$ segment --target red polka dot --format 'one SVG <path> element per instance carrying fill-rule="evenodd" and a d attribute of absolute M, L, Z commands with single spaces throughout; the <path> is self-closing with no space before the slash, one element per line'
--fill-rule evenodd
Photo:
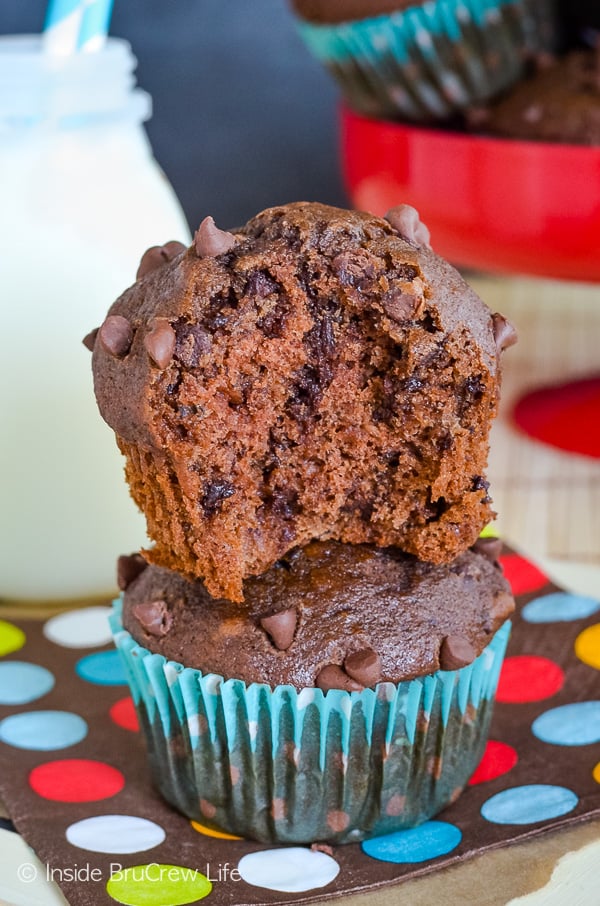
<path fill-rule="evenodd" d="M 500 677 L 496 698 L 499 702 L 508 703 L 522 703 L 539 701 L 550 697 L 562 688 L 564 681 L 564 674 L 562 669 L 554 662 L 544 657 L 528 655 L 509 657 L 504 662 Z"/>
<path fill-rule="evenodd" d="M 32 789 L 43 798 L 59 802 L 91 802 L 111 797 L 120 791 L 125 785 L 125 778 L 119 770 L 103 762 L 81 759 L 67 759 L 53 761 L 40 765 L 32 770 L 29 776 L 29 783 Z"/>
<path fill-rule="evenodd" d="M 514 411 L 514 417 L 517 424 L 523 431 L 533 438 L 556 448 L 600 459 L 600 421 L 597 416 L 600 406 L 600 377 L 595 377 L 552 386 L 531 392 L 518 401 Z"/>
<path fill-rule="evenodd" d="M 548 584 L 550 580 L 537 566 L 517 554 L 508 554 L 500 557 L 499 561 L 503 569 L 506 578 L 511 586 L 514 595 L 524 594 L 536 591 Z"/>
<path fill-rule="evenodd" d="M 489 740 L 486 747 L 484 754 L 477 768 L 471 778 L 468 784 L 472 785 L 493 780 L 503 775 L 508 772 L 514 767 L 518 760 L 517 752 L 511 745 L 494 740 Z"/>
<path fill-rule="evenodd" d="M 132 731 L 139 731 L 139 723 L 133 700 L 129 695 L 114 703 L 109 712 L 110 716 L 114 723 L 123 728 Z"/>

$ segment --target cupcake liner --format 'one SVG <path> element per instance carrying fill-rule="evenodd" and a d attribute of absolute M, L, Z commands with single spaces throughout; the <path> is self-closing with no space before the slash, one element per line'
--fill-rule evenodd
<path fill-rule="evenodd" d="M 122 626 L 119 600 L 110 619 L 116 645 L 121 654 L 147 743 L 154 781 L 167 801 L 189 817 L 220 830 L 265 842 L 351 842 L 421 823 L 457 797 L 478 764 L 485 744 L 497 682 L 511 626 L 507 621 L 479 657 L 469 666 L 395 684 L 382 683 L 358 693 L 310 688 L 250 684 L 185 667 L 143 649 Z"/>
<path fill-rule="evenodd" d="M 400 116 L 419 121 L 448 118 L 472 105 L 485 102 L 511 86 L 522 76 L 526 58 L 534 54 L 553 51 L 556 41 L 554 0 L 434 0 L 389 15 L 332 25 L 319 25 L 303 22 L 299 25 L 301 35 L 315 56 L 323 62 L 343 88 L 350 103 L 363 113 L 385 116 Z"/>

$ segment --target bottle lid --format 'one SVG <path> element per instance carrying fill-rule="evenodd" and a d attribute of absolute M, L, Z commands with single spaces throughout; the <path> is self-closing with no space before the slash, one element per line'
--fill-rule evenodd
<path fill-rule="evenodd" d="M 41 125 L 64 129 L 74 129 L 121 119 L 130 122 L 143 122 L 151 117 L 151 98 L 147 93 L 137 88 L 134 73 L 137 62 L 127 41 L 115 38 L 108 39 L 103 48 L 93 52 L 81 52 L 66 56 L 55 56 L 45 53 L 40 35 L 18 35 L 14 36 L 0 36 L 0 131 L 15 128 L 30 128 Z"/>

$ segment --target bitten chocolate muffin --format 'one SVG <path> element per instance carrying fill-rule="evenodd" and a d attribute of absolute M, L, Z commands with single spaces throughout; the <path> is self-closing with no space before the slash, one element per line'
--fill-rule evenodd
<path fill-rule="evenodd" d="M 589 145 L 600 145 L 600 47 L 596 50 L 580 50 L 571 52 L 562 58 L 551 61 L 533 77 L 522 82 L 501 101 L 491 107 L 482 123 L 482 129 L 492 134 L 516 139 Z"/>
<path fill-rule="evenodd" d="M 145 569 L 125 589 L 123 604 L 123 625 L 143 648 L 204 672 L 259 683 L 357 691 L 380 682 L 397 682 L 432 673 L 439 669 L 454 670 L 466 666 L 478 656 L 513 610 L 514 601 L 499 566 L 478 550 L 469 550 L 449 565 L 428 565 L 395 549 L 315 541 L 302 550 L 294 550 L 260 577 L 247 579 L 244 584 L 245 605 L 210 598 L 202 582 L 191 582 L 170 571 L 152 566 Z"/>
<path fill-rule="evenodd" d="M 412 208 L 400 206 L 383 219 L 311 203 L 298 203 L 266 210 L 233 234 L 223 232 L 207 217 L 188 251 L 156 250 L 143 262 L 141 279 L 114 303 L 95 340 L 92 365 L 99 410 L 117 434 L 132 495 L 145 514 L 155 547 L 144 554 L 154 563 L 203 580 L 210 594 L 241 601 L 243 578 L 262 573 L 288 551 L 315 538 L 398 547 L 436 564 L 450 561 L 474 542 L 492 515 L 485 477 L 489 430 L 499 397 L 499 351 L 514 341 L 514 333 L 503 317 L 491 313 L 455 270 L 428 248 L 429 234 Z"/>

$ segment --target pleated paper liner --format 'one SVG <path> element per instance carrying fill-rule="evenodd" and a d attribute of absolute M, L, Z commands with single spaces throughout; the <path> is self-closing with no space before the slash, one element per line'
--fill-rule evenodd
<path fill-rule="evenodd" d="M 393 886 L 453 865 L 457 879 L 474 879 L 467 860 L 480 855 L 479 870 L 494 884 L 492 849 L 506 847 L 503 865 L 512 865 L 535 883 L 526 859 L 531 847 L 517 845 L 531 839 L 536 860 L 595 836 L 600 822 L 600 697 L 597 690 L 600 665 L 600 600 L 564 591 L 552 583 L 534 564 L 506 548 L 500 561 L 518 599 L 513 627 L 497 690 L 488 743 L 482 761 L 462 794 L 438 815 L 418 826 L 315 852 L 307 845 L 263 844 L 216 831 L 216 803 L 213 818 L 192 822 L 164 800 L 151 780 L 146 749 L 118 652 L 109 643 L 108 619 L 99 631 L 97 610 L 84 609 L 38 620 L 6 610 L 0 613 L 0 795 L 17 830 L 46 865 L 35 870 L 59 884 L 71 906 L 194 904 L 205 899 L 209 906 L 287 906 L 350 895 L 389 904 L 412 897 L 410 883 L 399 892 Z M 38 889 L 3 860 L 0 898 L 29 903 Z M 514 880 L 514 896 L 525 892 L 528 883 Z M 0 828 L 0 847 L 14 834 L 5 827 Z M 36 868 L 33 854 L 23 859 L 27 872 Z"/>
<path fill-rule="evenodd" d="M 111 623 L 146 737 L 155 783 L 167 800 L 187 816 L 233 834 L 273 843 L 351 842 L 421 823 L 458 797 L 481 758 L 486 742 L 494 695 L 510 629 L 507 621 L 475 662 L 457 671 L 444 671 L 397 684 L 383 683 L 361 692 L 328 691 L 245 683 L 181 666 L 141 647 L 121 625 L 121 603 L 116 601 Z"/>
<path fill-rule="evenodd" d="M 349 103 L 358 111 L 374 116 L 405 118 L 419 123 L 447 119 L 471 106 L 484 103 L 509 88 L 524 75 L 527 59 L 542 53 L 552 52 L 556 45 L 556 16 L 554 0 L 436 0 L 417 4 L 405 10 L 372 18 L 331 25 L 300 23 L 299 30 L 308 47 L 340 84 Z"/>

